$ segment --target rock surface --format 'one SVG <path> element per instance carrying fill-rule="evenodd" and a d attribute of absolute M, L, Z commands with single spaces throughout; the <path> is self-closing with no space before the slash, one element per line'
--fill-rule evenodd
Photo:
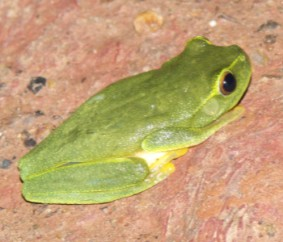
<path fill-rule="evenodd" d="M 59 0 L 47 1 L 25 0 L 11 0 L 0 2 L 0 155 L 0 219 L 1 223 L 0 241 L 202 241 L 267 241 L 278 242 L 283 240 L 283 106 L 282 102 L 283 84 L 283 10 L 282 1 L 182 1 L 158 0 L 154 1 L 92 0 Z M 236 44 L 244 48 L 251 58 L 253 69 L 252 83 L 242 103 L 247 110 L 243 118 L 225 127 L 203 144 L 193 148 L 183 157 L 175 161 L 176 172 L 165 181 L 147 191 L 132 197 L 101 205 L 48 205 L 27 203 L 21 196 L 21 183 L 16 162 L 64 120 L 86 99 L 106 86 L 124 77 L 159 67 L 163 62 L 179 53 L 188 39 L 197 35 L 204 35 L 215 44 L 222 45 Z"/>

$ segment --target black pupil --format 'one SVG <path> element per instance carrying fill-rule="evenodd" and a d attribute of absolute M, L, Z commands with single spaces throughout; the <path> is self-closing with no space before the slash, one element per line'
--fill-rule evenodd
<path fill-rule="evenodd" d="M 234 91 L 236 87 L 236 80 L 232 74 L 230 73 L 228 73 L 225 77 L 223 81 L 223 88 L 226 92 L 230 93 Z"/>

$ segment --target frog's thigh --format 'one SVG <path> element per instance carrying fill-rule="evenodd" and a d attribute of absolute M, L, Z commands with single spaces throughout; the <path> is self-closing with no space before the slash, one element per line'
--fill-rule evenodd
<path fill-rule="evenodd" d="M 82 204 L 93 203 L 99 203 L 111 201 L 120 198 L 132 195 L 142 191 L 153 185 L 155 185 L 144 181 L 149 177 L 149 170 L 148 166 L 142 158 L 118 158 L 105 161 L 95 162 L 90 162 L 66 165 L 49 171 L 42 174 L 35 175 L 24 181 L 23 196 L 29 201 L 45 203 L 78 203 Z"/>

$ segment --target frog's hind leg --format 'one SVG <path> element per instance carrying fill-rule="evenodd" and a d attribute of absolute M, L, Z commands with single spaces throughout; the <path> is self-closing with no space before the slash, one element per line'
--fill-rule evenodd
<path fill-rule="evenodd" d="M 162 154 L 154 155 L 155 159 L 144 159 L 147 157 L 142 157 L 114 158 L 105 160 L 76 163 L 67 163 L 59 167 L 56 167 L 39 174 L 35 174 L 29 177 L 24 180 L 23 194 L 26 200 L 41 203 L 79 204 L 103 203 L 130 196 L 141 192 L 153 186 L 167 177 L 174 171 L 174 166 L 170 161 L 175 158 L 183 155 L 185 150 L 162 152 Z"/>
<path fill-rule="evenodd" d="M 36 174 L 24 180 L 23 194 L 26 200 L 34 202 L 43 203 L 79 204 L 103 203 L 111 201 L 138 193 L 148 188 L 148 184 L 144 183 L 150 173 L 147 163 L 143 159 L 135 157 L 131 157 L 129 158 L 114 158 L 105 160 L 76 163 L 66 163 L 65 165 L 51 169 L 39 174 Z"/>

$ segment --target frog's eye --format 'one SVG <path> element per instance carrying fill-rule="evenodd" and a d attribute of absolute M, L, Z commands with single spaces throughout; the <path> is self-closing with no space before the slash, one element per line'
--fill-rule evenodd
<path fill-rule="evenodd" d="M 229 72 L 224 72 L 226 73 L 223 73 L 221 78 L 220 81 L 220 91 L 224 96 L 231 94 L 236 88 L 237 81 L 236 80 L 233 74 Z"/>

